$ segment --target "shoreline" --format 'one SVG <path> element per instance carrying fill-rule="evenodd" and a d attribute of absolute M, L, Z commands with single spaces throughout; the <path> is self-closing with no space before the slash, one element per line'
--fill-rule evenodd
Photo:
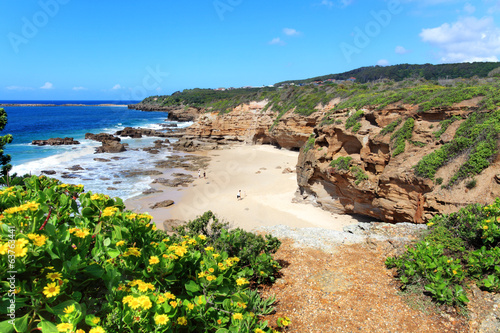
<path fill-rule="evenodd" d="M 74 107 L 79 106 L 85 107 L 83 106 L 107 107 L 126 107 L 129 105 L 125 104 L 35 104 L 25 103 L 27 104 L 21 103 L 15 103 L 11 104 L 5 103 L 4 104 L 0 104 L 0 107 L 66 107 L 70 106 Z"/>
<path fill-rule="evenodd" d="M 267 145 L 234 145 L 226 149 L 196 152 L 189 154 L 210 157 L 211 159 L 206 170 L 208 179 L 198 178 L 198 172 L 181 171 L 195 177 L 194 181 L 186 187 L 170 188 L 157 184 L 151 184 L 151 188 L 160 189 L 164 191 L 131 198 L 125 201 L 126 208 L 139 213 L 149 213 L 160 229 L 164 229 L 164 221 L 168 229 L 170 223 L 192 220 L 210 209 L 219 219 L 230 223 L 230 227 L 238 227 L 248 231 L 270 226 L 285 225 L 294 228 L 319 228 L 342 231 L 345 226 L 359 223 L 354 216 L 333 214 L 313 205 L 292 202 L 297 188 L 295 166 L 297 162 L 298 152 L 280 149 Z M 170 207 L 153 209 L 150 206 L 165 200 L 173 200 L 174 204 Z M 163 174 L 153 178 L 167 177 L 176 170 L 160 170 Z M 243 197 L 238 201 L 237 194 L 240 189 Z"/>

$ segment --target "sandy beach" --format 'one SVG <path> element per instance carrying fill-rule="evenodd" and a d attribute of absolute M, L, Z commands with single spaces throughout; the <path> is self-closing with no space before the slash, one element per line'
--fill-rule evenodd
<path fill-rule="evenodd" d="M 308 204 L 291 203 L 297 187 L 295 167 L 299 153 L 280 149 L 266 145 L 238 145 L 227 149 L 198 153 L 211 157 L 210 165 L 206 170 L 206 179 L 198 177 L 198 172 L 191 172 L 197 179 L 187 187 L 172 188 L 154 184 L 157 189 L 161 188 L 163 192 L 140 196 L 126 201 L 127 209 L 139 212 L 147 212 L 152 215 L 159 229 L 163 229 L 163 222 L 168 219 L 191 220 L 209 210 L 215 213 L 219 218 L 235 226 L 249 231 L 264 226 L 283 225 L 299 228 L 314 227 L 341 231 L 344 226 L 357 223 L 356 219 L 348 215 L 333 214 Z M 174 200 L 175 204 L 166 208 L 150 209 L 153 204 L 169 199 Z M 294 173 L 282 173 L 286 168 L 290 168 Z M 243 197 L 238 201 L 237 194 L 240 189 Z"/>

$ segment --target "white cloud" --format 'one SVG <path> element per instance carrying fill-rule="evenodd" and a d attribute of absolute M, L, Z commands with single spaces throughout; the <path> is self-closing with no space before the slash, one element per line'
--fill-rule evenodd
<path fill-rule="evenodd" d="M 282 38 L 277 37 L 275 38 L 274 38 L 268 43 L 271 45 L 278 45 L 282 46 L 286 44 L 283 40 L 280 39 Z"/>
<path fill-rule="evenodd" d="M 401 46 L 396 46 L 395 51 L 395 53 L 400 54 L 406 54 L 411 52 L 411 51 L 406 49 L 405 47 Z"/>
<path fill-rule="evenodd" d="M 322 2 L 320 4 L 329 8 L 332 8 L 334 5 L 333 1 L 326 0 L 322 0 Z"/>
<path fill-rule="evenodd" d="M 53 89 L 53 84 L 49 82 L 46 82 L 42 87 L 41 85 L 40 89 Z"/>
<path fill-rule="evenodd" d="M 113 86 L 112 90 L 117 90 L 122 89 L 121 85 L 119 84 L 115 84 L 117 85 Z"/>
<path fill-rule="evenodd" d="M 9 90 L 16 90 L 21 91 L 30 90 L 34 90 L 34 89 L 30 87 L 14 86 L 7 86 L 6 89 Z"/>
<path fill-rule="evenodd" d="M 87 88 L 79 86 L 80 87 L 73 87 L 72 90 L 77 91 L 88 90 Z"/>
<path fill-rule="evenodd" d="M 464 9 L 465 12 L 470 15 L 471 14 L 472 14 L 476 11 L 476 7 L 470 4 L 471 3 L 466 3 L 468 4 L 465 4 Z"/>
<path fill-rule="evenodd" d="M 435 28 L 423 29 L 420 34 L 421 40 L 435 46 L 438 50 L 438 54 L 442 62 L 461 62 L 484 61 L 498 61 L 497 55 L 500 55 L 500 28 L 495 25 L 493 18 L 489 17 L 478 19 L 474 17 L 464 17 L 451 24 L 445 23 L 440 26 Z"/>
<path fill-rule="evenodd" d="M 381 59 L 377 61 L 377 65 L 380 66 L 387 66 L 389 65 L 389 61 L 385 59 Z"/>
<path fill-rule="evenodd" d="M 301 34 L 301 33 L 294 29 L 290 28 L 284 28 L 283 31 L 286 34 L 284 35 L 291 36 L 297 36 Z"/>

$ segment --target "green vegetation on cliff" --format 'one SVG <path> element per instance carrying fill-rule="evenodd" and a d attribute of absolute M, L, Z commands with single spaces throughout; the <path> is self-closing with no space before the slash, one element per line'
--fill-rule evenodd
<path fill-rule="evenodd" d="M 430 64 L 418 65 L 404 64 L 389 66 L 375 66 L 363 67 L 339 74 L 333 74 L 315 77 L 302 80 L 293 80 L 285 81 L 275 84 L 277 85 L 294 83 L 295 84 L 307 83 L 317 81 L 323 81 L 328 79 L 345 80 L 355 76 L 357 82 L 364 83 L 384 79 L 399 81 L 407 79 L 417 79 L 422 78 L 428 80 L 467 78 L 477 77 L 482 78 L 492 75 L 497 75 L 494 70 L 500 66 L 500 62 L 476 62 L 474 63 L 468 63 L 446 64 L 434 65 Z"/>

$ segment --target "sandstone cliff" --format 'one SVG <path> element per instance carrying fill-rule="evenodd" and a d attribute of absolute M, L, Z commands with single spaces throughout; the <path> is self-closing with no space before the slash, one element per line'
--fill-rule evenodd
<path fill-rule="evenodd" d="M 351 129 L 346 130 L 344 125 L 348 117 L 348 110 L 343 110 L 328 116 L 334 124 L 317 126 L 308 144 L 301 150 L 297 167 L 298 188 L 298 200 L 314 203 L 332 212 L 367 215 L 388 222 L 407 222 L 424 223 L 436 213 L 450 213 L 470 203 L 492 203 L 500 194 L 500 186 L 497 181 L 498 157 L 489 167 L 474 178 L 476 186 L 468 190 L 465 180 L 449 188 L 444 187 L 429 179 L 415 176 L 414 167 L 422 158 L 452 139 L 458 127 L 470 113 L 477 111 L 473 104 L 461 103 L 453 107 L 434 109 L 424 113 L 418 113 L 413 106 L 389 106 L 381 110 L 365 109 L 364 115 L 360 120 L 361 128 L 355 134 Z M 394 142 L 389 134 L 381 133 L 382 128 L 399 118 L 403 119 L 414 118 L 414 126 L 411 139 L 407 141 L 403 152 L 394 157 Z M 449 180 L 459 166 L 462 156 L 440 169 L 434 179 L 442 179 L 444 185 Z M 455 115 L 460 117 L 438 139 L 434 134 L 441 121 Z M 346 156 L 352 157 L 351 164 L 355 169 L 332 167 L 331 162 Z"/>
<path fill-rule="evenodd" d="M 500 195 L 500 176 L 496 176 L 498 168 L 498 158 L 485 170 L 475 177 L 476 186 L 468 190 L 463 181 L 448 189 L 430 179 L 415 176 L 414 167 L 423 157 L 453 139 L 456 130 L 471 112 L 478 112 L 477 99 L 462 102 L 451 107 L 435 108 L 425 112 L 417 112 L 418 105 L 390 105 L 382 109 L 366 108 L 363 115 L 359 120 L 360 126 L 356 132 L 346 128 L 345 123 L 355 110 L 343 110 L 331 111 L 339 100 L 332 100 L 328 105 L 316 107 L 316 111 L 308 116 L 298 115 L 291 110 L 278 119 L 275 111 L 265 109 L 267 101 L 255 102 L 241 105 L 224 114 L 213 112 L 201 114 L 197 121 L 186 130 L 186 135 L 192 137 L 237 141 L 253 144 L 272 144 L 283 148 L 300 151 L 297 167 L 297 178 L 298 184 L 297 201 L 311 203 L 336 213 L 362 214 L 387 222 L 405 222 L 424 223 L 436 213 L 450 213 L 472 202 L 489 203 Z M 391 138 L 391 133 L 381 134 L 382 129 L 396 120 L 414 118 L 414 127 L 402 153 L 394 156 L 394 142 Z M 438 171 L 435 178 L 442 178 L 445 184 L 458 167 L 460 157 Z M 352 170 L 339 170 L 330 166 L 332 161 L 345 156 L 351 157 Z M 460 117 L 437 139 L 435 133 L 440 127 L 440 122 L 454 116 Z M 395 130 L 404 126 L 402 121 Z"/>
<path fill-rule="evenodd" d="M 160 106 L 156 104 L 140 103 L 138 104 L 132 104 L 128 105 L 128 109 L 134 109 L 144 111 L 150 111 L 168 112 L 168 120 L 181 121 L 195 121 L 203 110 L 194 107 L 174 106 Z"/>

